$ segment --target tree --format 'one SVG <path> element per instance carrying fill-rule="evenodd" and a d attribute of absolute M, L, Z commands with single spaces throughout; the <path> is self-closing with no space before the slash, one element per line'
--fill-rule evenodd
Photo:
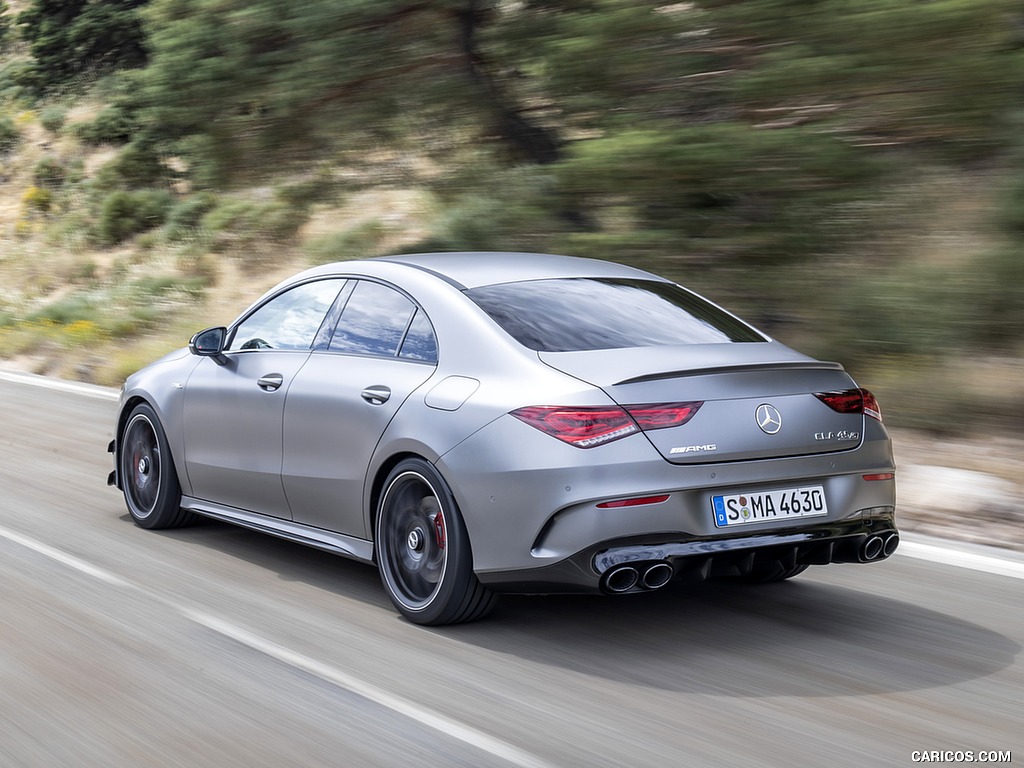
<path fill-rule="evenodd" d="M 221 184 L 242 169 L 279 168 L 290 159 L 330 156 L 333 151 L 415 140 L 423 153 L 473 145 L 490 147 L 494 161 L 480 174 L 479 191 L 498 186 L 505 170 L 527 165 L 550 179 L 516 187 L 553 199 L 577 232 L 567 243 L 576 251 L 615 256 L 627 242 L 630 256 L 653 258 L 686 251 L 702 263 L 769 264 L 805 258 L 838 248 L 863 222 L 864 203 L 877 197 L 896 156 L 924 152 L 947 163 L 990 157 L 1006 144 L 1005 116 L 1015 107 L 1024 72 L 1012 0 L 813 0 L 711 0 L 673 3 L 666 0 L 313 0 L 299 4 L 275 0 L 155 0 L 149 18 L 151 57 L 144 85 L 150 129 L 197 159 L 193 167 Z"/>
<path fill-rule="evenodd" d="M 16 17 L 21 36 L 28 42 L 39 74 L 46 86 L 53 87 L 66 82 L 72 77 L 91 70 L 109 70 L 122 67 L 138 67 L 144 65 L 147 57 L 140 9 L 148 4 L 148 0 L 35 0 Z"/>

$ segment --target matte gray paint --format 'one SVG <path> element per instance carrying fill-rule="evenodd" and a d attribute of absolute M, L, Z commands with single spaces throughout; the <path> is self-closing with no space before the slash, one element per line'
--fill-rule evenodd
<path fill-rule="evenodd" d="M 435 463 L 450 485 L 467 524 L 477 572 L 503 573 L 544 568 L 599 542 L 640 534 L 731 536 L 714 528 L 710 505 L 711 494 L 816 483 L 825 486 L 831 519 L 844 519 L 861 509 L 894 504 L 894 483 L 863 481 L 863 473 L 893 471 L 891 447 L 883 426 L 872 418 L 855 417 L 863 437 L 858 445 L 834 445 L 829 453 L 727 462 L 702 456 L 689 466 L 668 461 L 657 451 L 714 438 L 727 445 L 731 428 L 760 443 L 737 447 L 732 457 L 769 453 L 774 445 L 754 425 L 753 410 L 766 399 L 791 413 L 783 430 L 848 428 L 849 418 L 818 410 L 808 392 L 856 386 L 838 365 L 819 363 L 776 342 L 538 355 L 516 343 L 458 290 L 513 279 L 579 276 L 659 277 L 609 263 L 532 254 L 439 254 L 347 262 L 316 267 L 281 283 L 252 306 L 300 281 L 323 276 L 370 277 L 398 286 L 415 299 L 430 318 L 438 339 L 438 366 L 324 353 L 228 352 L 225 367 L 179 350 L 128 378 L 121 403 L 140 398 L 151 403 L 163 422 L 189 508 L 361 559 L 372 558 L 373 481 L 394 456 L 411 452 Z M 610 405 L 610 394 L 622 402 L 703 399 L 710 419 L 694 418 L 692 434 L 685 428 L 640 434 L 585 451 L 565 444 L 507 415 L 525 405 Z M 599 511 L 598 501 L 667 492 L 671 500 L 661 505 Z M 429 392 L 451 376 L 480 382 L 455 410 L 445 410 L 460 400 L 442 387 L 434 399 Z M 394 392 L 383 407 L 360 398 L 363 387 L 385 385 Z M 266 393 L 255 382 L 268 373 L 282 373 L 282 388 Z M 782 454 L 819 449 L 797 433 Z M 778 530 L 771 522 L 743 526 L 743 533 Z M 280 424 L 277 458 L 271 441 L 275 422 Z M 277 487 L 294 503 L 282 508 Z M 273 479 L 275 460 L 285 476 Z"/>

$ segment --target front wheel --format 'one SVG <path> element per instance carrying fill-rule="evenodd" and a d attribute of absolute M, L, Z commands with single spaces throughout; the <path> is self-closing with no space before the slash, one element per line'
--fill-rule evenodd
<path fill-rule="evenodd" d="M 401 461 L 388 475 L 377 511 L 375 551 L 383 584 L 394 605 L 410 621 L 423 625 L 439 625 L 473 621 L 486 615 L 494 605 L 496 596 L 481 584 L 473 572 L 471 548 L 466 529 L 454 499 L 444 480 L 432 466 L 422 459 L 412 458 Z"/>
<path fill-rule="evenodd" d="M 155 411 L 147 404 L 139 404 L 132 410 L 122 436 L 119 457 L 119 473 L 128 511 L 136 524 L 147 529 L 176 528 L 194 522 L 194 514 L 181 509 L 181 490 L 165 434 Z"/>

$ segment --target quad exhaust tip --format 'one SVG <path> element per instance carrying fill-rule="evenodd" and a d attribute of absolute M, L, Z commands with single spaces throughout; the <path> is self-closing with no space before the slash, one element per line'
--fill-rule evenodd
<path fill-rule="evenodd" d="M 674 569 L 666 562 L 660 562 L 652 565 L 645 570 L 641 579 L 641 585 L 647 589 L 658 589 L 668 584 L 674 574 Z"/>
<path fill-rule="evenodd" d="M 885 537 L 883 545 L 883 553 L 885 557 L 892 555 L 896 550 L 900 542 L 900 537 L 898 533 L 894 532 Z"/>
<path fill-rule="evenodd" d="M 660 561 L 655 563 L 618 566 L 609 571 L 604 577 L 603 586 L 607 592 L 618 594 L 634 591 L 638 588 L 646 590 L 654 590 L 662 588 L 670 582 L 675 573 L 673 567 L 666 561 Z"/>
<path fill-rule="evenodd" d="M 639 572 L 635 568 L 628 566 L 624 566 L 613 569 L 606 577 L 605 582 L 606 589 L 613 593 L 624 593 L 634 588 L 638 583 L 640 576 Z"/>
<path fill-rule="evenodd" d="M 883 539 L 879 536 L 870 536 L 865 541 L 861 549 L 861 559 L 865 562 L 869 562 L 875 560 L 882 554 L 884 547 Z"/>
<path fill-rule="evenodd" d="M 860 562 L 870 562 L 875 560 L 887 558 L 893 554 L 899 546 L 900 540 L 899 534 L 895 532 L 891 532 L 886 534 L 869 536 L 861 546 L 858 555 Z"/>

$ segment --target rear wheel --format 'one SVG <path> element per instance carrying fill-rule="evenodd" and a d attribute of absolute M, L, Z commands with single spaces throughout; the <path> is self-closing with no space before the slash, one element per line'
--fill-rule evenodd
<path fill-rule="evenodd" d="M 402 460 L 390 473 L 385 482 L 377 514 L 375 550 L 383 584 L 395 606 L 409 621 L 424 625 L 439 625 L 473 621 L 486 615 L 494 605 L 496 596 L 481 584 L 473 572 L 471 548 L 465 526 L 454 499 L 442 477 L 430 464 L 420 458 Z"/>
<path fill-rule="evenodd" d="M 181 509 L 181 490 L 164 431 L 154 410 L 147 404 L 140 404 L 132 410 L 122 436 L 119 458 L 119 474 L 128 510 L 136 524 L 147 529 L 175 528 L 192 523 L 195 519 L 193 514 Z"/>

